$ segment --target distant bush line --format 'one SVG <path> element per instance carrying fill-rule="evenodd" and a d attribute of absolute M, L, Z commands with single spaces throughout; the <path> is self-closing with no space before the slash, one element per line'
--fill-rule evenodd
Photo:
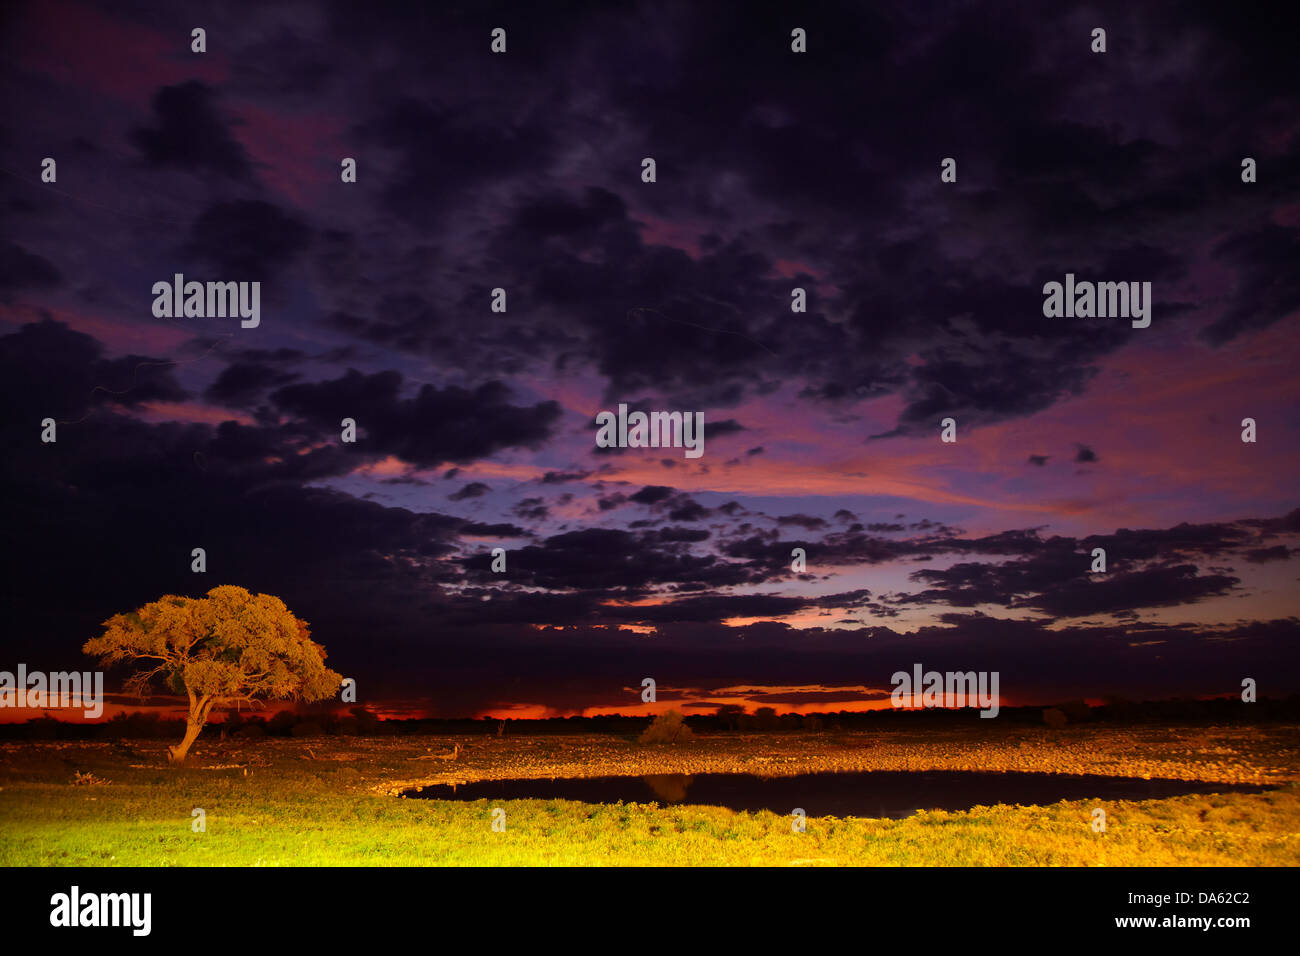
<path fill-rule="evenodd" d="M 535 719 L 464 718 L 460 719 L 381 719 L 363 707 L 356 707 L 344 714 L 282 711 L 272 715 L 227 714 L 223 722 L 205 726 L 201 739 L 275 737 L 456 735 L 506 735 L 607 734 L 637 738 L 649 725 L 650 717 L 612 715 Z M 976 725 L 985 730 L 1007 725 L 1045 726 L 1045 705 L 1002 707 L 997 719 L 981 719 L 976 709 L 894 710 L 805 714 L 779 714 L 768 706 L 749 714 L 725 708 L 720 713 L 686 716 L 684 723 L 692 733 L 826 732 Z M 1300 722 L 1299 694 L 1282 699 L 1263 699 L 1249 704 L 1233 699 L 1200 700 L 1184 699 L 1138 702 L 1115 699 L 1103 706 L 1091 707 L 1081 701 L 1058 702 L 1050 708 L 1065 716 L 1068 724 L 1254 724 L 1276 722 Z M 0 740 L 172 739 L 184 730 L 183 719 L 163 719 L 159 715 L 135 712 L 93 724 L 64 722 L 48 716 L 19 723 L 0 724 Z M 1054 716 L 1047 723 L 1056 727 L 1060 720 Z"/>

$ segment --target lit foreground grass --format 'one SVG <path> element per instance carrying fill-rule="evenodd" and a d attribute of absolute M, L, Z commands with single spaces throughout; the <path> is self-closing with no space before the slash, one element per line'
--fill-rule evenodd
<path fill-rule="evenodd" d="M 299 739 L 231 743 L 201 742 L 194 767 L 178 770 L 163 767 L 163 742 L 130 745 L 34 743 L 0 745 L 0 865 L 182 866 L 393 865 L 1208 865 L 1297 865 L 1300 857 L 1300 727 L 1025 731 L 995 735 L 973 732 L 718 736 L 677 748 L 648 748 L 610 737 Z M 815 770 L 924 769 L 1036 770 L 1283 784 L 1267 793 L 1190 796 L 1146 801 L 1066 801 L 1043 807 L 979 807 L 967 812 L 928 812 L 900 821 L 863 818 L 808 818 L 806 833 L 792 833 L 790 816 L 700 806 L 600 805 L 540 800 L 455 802 L 403 799 L 394 794 L 412 784 L 508 777 L 737 771 L 787 774 Z M 1092 811 L 1099 805 L 1107 812 L 1105 833 L 1092 831 Z M 500 804 L 506 811 L 505 832 L 492 831 L 492 809 Z M 455 762 L 438 759 L 456 741 L 468 746 Z M 206 832 L 192 832 L 195 808 L 205 812 Z"/>

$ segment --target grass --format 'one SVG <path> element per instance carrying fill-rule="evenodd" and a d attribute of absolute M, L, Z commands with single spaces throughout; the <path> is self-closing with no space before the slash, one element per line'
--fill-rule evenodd
<path fill-rule="evenodd" d="M 310 738 L 198 743 L 193 767 L 166 768 L 163 742 L 0 744 L 0 864 L 11 866 L 560 865 L 1025 865 L 1039 866 L 1297 865 L 1300 855 L 1300 727 L 1181 728 L 953 730 L 923 733 L 720 735 L 669 748 L 612 737 L 472 738 Z M 1072 801 L 1037 807 L 979 807 L 967 812 L 928 812 L 903 820 L 814 817 L 796 834 L 788 816 L 693 805 L 599 804 L 541 800 L 453 802 L 398 797 L 408 785 L 510 777 L 739 771 L 781 774 L 809 771 L 925 768 L 1053 771 L 1282 784 L 1267 793 L 1189 796 L 1147 801 Z M 499 804 L 507 813 L 504 833 L 492 830 L 492 809 Z M 1092 810 L 1106 809 L 1106 832 L 1092 832 Z M 194 808 L 204 809 L 206 832 L 192 832 Z M 439 760 L 456 742 L 464 748 L 458 760 Z"/>

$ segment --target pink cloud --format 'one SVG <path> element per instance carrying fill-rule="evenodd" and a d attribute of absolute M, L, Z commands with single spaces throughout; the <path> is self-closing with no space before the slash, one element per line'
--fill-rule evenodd
<path fill-rule="evenodd" d="M 341 160 L 348 154 L 340 143 L 344 123 L 323 114 L 297 115 L 267 110 L 249 103 L 243 103 L 233 112 L 238 121 L 231 130 L 259 168 L 259 179 L 303 208 L 313 206 L 322 189 L 340 184 Z"/>
<path fill-rule="evenodd" d="M 181 421 L 216 425 L 233 420 L 247 426 L 254 426 L 257 422 L 248 414 L 219 407 L 188 402 L 155 402 L 142 404 L 137 416 L 148 422 Z"/>
<path fill-rule="evenodd" d="M 169 23 L 167 30 L 112 17 L 90 5 L 68 0 L 47 0 L 27 6 L 25 17 L 17 23 L 22 69 L 45 75 L 69 87 L 94 90 L 133 102 L 146 101 L 158 87 L 194 77 L 218 84 L 228 76 L 228 64 L 219 49 L 200 54 L 191 52 L 191 29 L 202 24 Z"/>

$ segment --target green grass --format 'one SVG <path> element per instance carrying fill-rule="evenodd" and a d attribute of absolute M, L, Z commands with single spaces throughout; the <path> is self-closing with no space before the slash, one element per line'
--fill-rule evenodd
<path fill-rule="evenodd" d="M 1294 782 L 1295 727 L 1281 735 L 1217 729 L 1205 741 L 1169 740 L 1169 731 L 1082 732 L 974 739 L 957 732 L 920 743 L 897 734 L 702 738 L 685 748 L 645 748 L 614 738 L 457 739 L 471 747 L 459 762 L 430 760 L 452 741 L 429 738 L 267 740 L 234 744 L 200 743 L 197 766 L 175 770 L 162 765 L 162 742 L 136 745 L 140 752 L 125 755 L 104 744 L 9 744 L 0 749 L 0 864 L 121 866 L 450 865 L 1294 865 L 1300 861 L 1300 794 Z M 394 797 L 403 784 L 501 777 L 755 769 L 755 762 L 786 773 L 809 769 L 898 768 L 928 749 L 927 765 L 998 767 L 998 759 L 1032 764 L 1042 754 L 1063 753 L 1071 773 L 1090 761 L 1097 772 L 1144 772 L 1154 762 L 1165 776 L 1205 773 L 1209 778 L 1291 780 L 1281 789 L 1261 794 L 1191 796 L 1148 801 L 1072 801 L 1044 807 L 991 807 L 960 813 L 931 812 L 904 820 L 808 818 L 806 833 L 791 832 L 791 817 L 700 806 L 600 805 L 541 800 L 453 802 Z M 1106 833 L 1094 833 L 1089 823 L 1095 805 L 1107 810 Z M 193 833 L 191 810 L 206 811 L 206 832 Z M 492 808 L 506 810 L 505 832 L 492 830 Z M 105 783 L 74 784 L 76 773 L 89 773 Z M 1173 742 L 1186 752 L 1177 761 L 1169 756 Z"/>

